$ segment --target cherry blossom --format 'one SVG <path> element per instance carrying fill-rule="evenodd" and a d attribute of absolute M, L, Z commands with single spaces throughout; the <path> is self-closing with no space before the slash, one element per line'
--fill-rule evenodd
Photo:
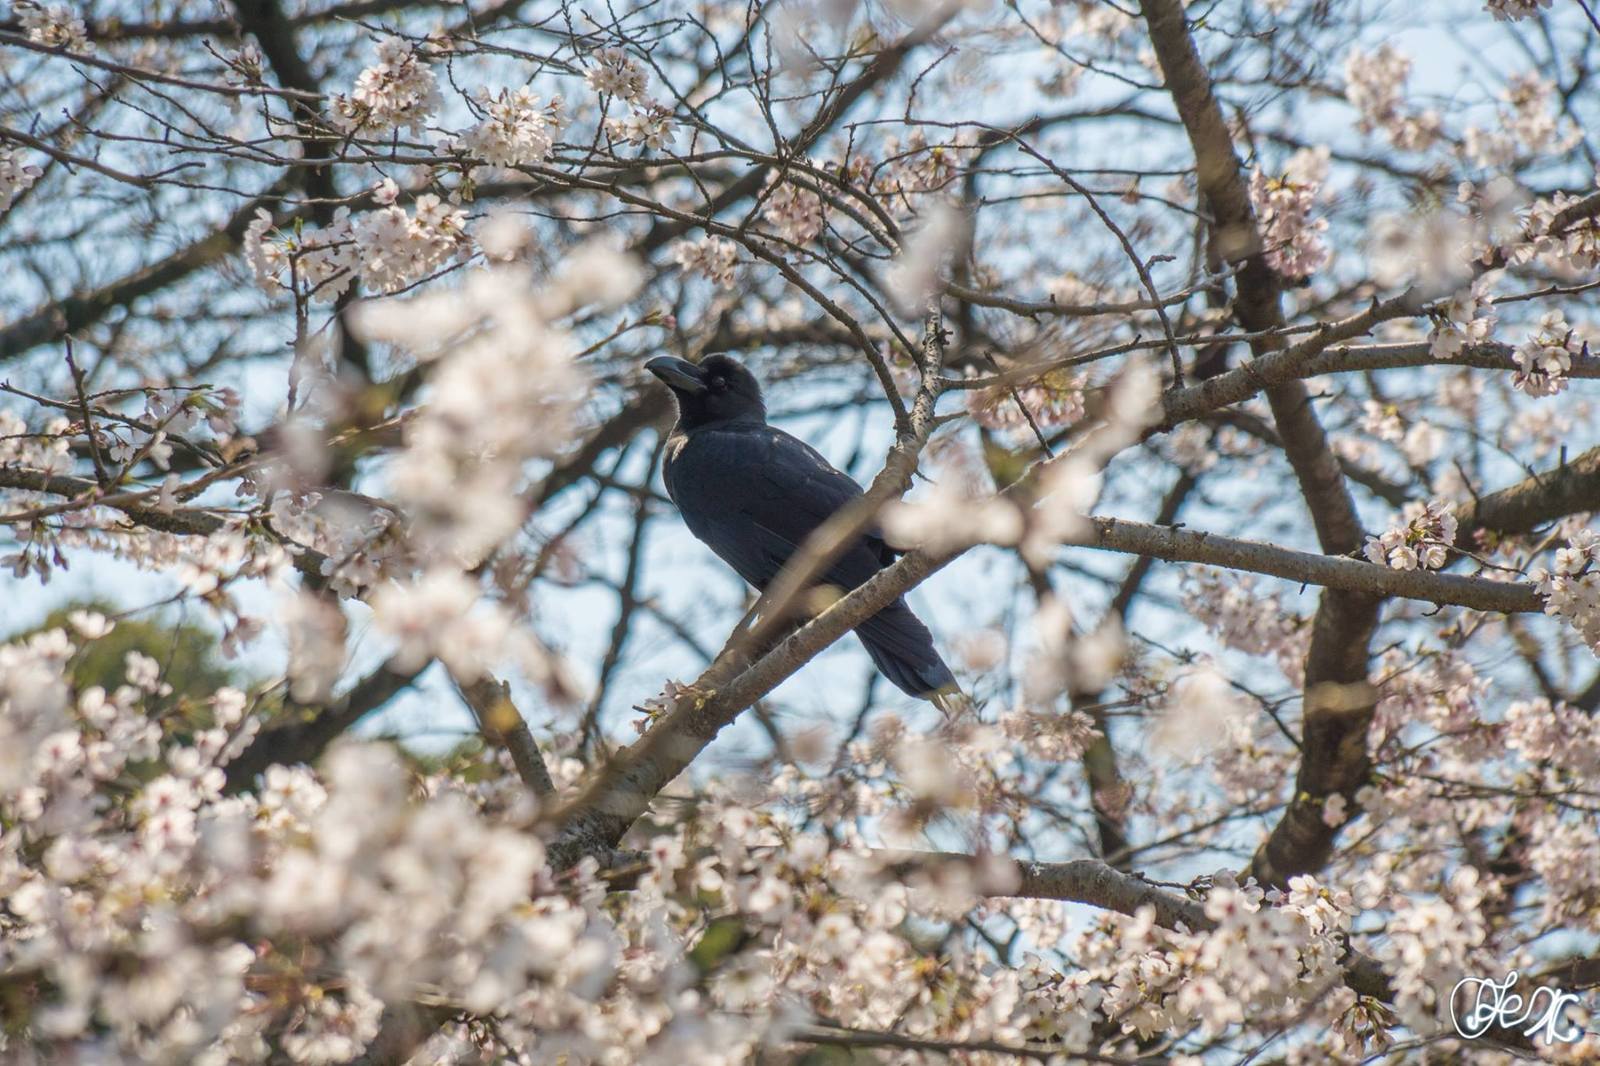
<path fill-rule="evenodd" d="M 1067 371 L 1057 371 L 1037 378 L 1017 387 L 1014 396 L 1011 389 L 1001 387 L 970 391 L 968 404 L 975 420 L 986 428 L 1008 432 L 1015 436 L 1032 435 L 1027 422 L 1029 416 L 1041 427 L 1055 427 L 1071 425 L 1083 419 L 1086 413 L 1083 379 Z"/>
<path fill-rule="evenodd" d="M 1369 537 L 1364 550 L 1368 560 L 1398 570 L 1439 569 L 1446 564 L 1456 537 L 1457 523 L 1453 506 L 1447 501 L 1434 499 L 1426 502 L 1414 502 L 1407 504 L 1401 515 L 1402 524 L 1388 530 L 1379 537 Z"/>
<path fill-rule="evenodd" d="M 422 133 L 426 122 L 441 107 L 442 99 L 434 73 L 413 46 L 398 37 L 386 37 L 378 42 L 376 63 L 361 72 L 350 94 L 335 94 L 329 102 L 335 121 L 342 129 L 355 134 L 381 134 L 403 129 L 415 135 Z"/>
<path fill-rule="evenodd" d="M 641 146 L 656 150 L 666 148 L 674 139 L 676 130 L 672 109 L 668 106 L 653 100 L 645 99 L 637 102 L 627 116 L 607 120 L 607 132 L 615 139 L 631 145 Z"/>
<path fill-rule="evenodd" d="M 1574 355 L 1583 354 L 1585 343 L 1567 323 L 1562 311 L 1548 311 L 1540 318 L 1537 331 L 1512 351 L 1518 369 L 1512 381 L 1518 390 L 1536 397 L 1557 395 L 1566 389 Z"/>
<path fill-rule="evenodd" d="M 593 65 L 589 67 L 585 75 L 588 84 L 595 92 L 614 95 L 629 103 L 640 102 L 648 86 L 648 75 L 639 63 L 619 48 L 603 48 L 592 54 Z"/>
<path fill-rule="evenodd" d="M 29 40 L 47 47 L 64 49 L 70 52 L 87 52 L 89 48 L 86 25 L 70 5 L 57 3 L 39 3 L 32 0 L 20 0 L 15 4 L 24 32 Z"/>
<path fill-rule="evenodd" d="M 357 278 L 378 292 L 397 292 L 470 250 L 465 210 L 451 206 L 432 193 L 416 197 L 412 213 L 393 201 L 397 191 L 388 191 L 389 205 L 354 216 L 342 207 L 329 227 L 287 235 L 273 231 L 271 216 L 262 211 L 251 221 L 244 238 L 245 257 L 261 287 L 278 292 L 293 281 L 314 300 L 328 302 L 339 298 Z"/>
<path fill-rule="evenodd" d="M 1513 258 L 1524 261 L 1536 255 L 1576 272 L 1592 270 L 1600 263 L 1600 226 L 1591 218 L 1582 219 L 1565 228 L 1559 236 L 1552 233 L 1556 217 L 1574 207 L 1579 198 L 1563 192 L 1551 198 L 1536 200 L 1529 209 L 1526 228 L 1533 239 L 1518 248 Z"/>
<path fill-rule="evenodd" d="M 514 90 L 503 90 L 497 95 L 490 95 L 487 90 L 481 91 L 480 106 L 486 115 L 479 124 L 456 135 L 450 143 L 452 148 L 465 152 L 493 165 L 510 167 L 533 165 L 545 162 L 564 123 L 559 97 L 547 103 L 525 87 Z"/>
<path fill-rule="evenodd" d="M 739 246 L 721 237 L 706 237 L 696 241 L 680 241 L 674 251 L 674 257 L 681 268 L 688 273 L 698 274 L 710 280 L 722 288 L 733 288 L 735 284 L 735 273 L 738 263 Z"/>
<path fill-rule="evenodd" d="M 1457 359 L 1468 349 L 1488 341 L 1492 336 L 1496 323 L 1496 316 L 1492 309 L 1492 299 L 1487 292 L 1492 280 L 1488 273 L 1468 288 L 1462 289 L 1441 304 L 1428 338 L 1431 354 L 1443 360 Z"/>
<path fill-rule="evenodd" d="M 1329 227 L 1326 219 L 1311 219 L 1311 213 L 1328 171 L 1327 151 L 1307 149 L 1294 153 L 1280 177 L 1269 177 L 1259 167 L 1251 173 L 1250 197 L 1258 214 L 1268 263 L 1287 278 L 1298 279 L 1310 276 L 1328 262 L 1329 251 L 1321 235 Z"/>
<path fill-rule="evenodd" d="M 1365 132 L 1382 128 L 1396 148 L 1409 151 L 1424 151 L 1433 145 L 1441 136 L 1441 118 L 1437 112 L 1408 113 L 1405 107 L 1406 84 L 1412 68 L 1411 59 L 1385 43 L 1371 53 L 1352 49 L 1345 64 L 1346 97 L 1361 115 L 1360 128 Z"/>
<path fill-rule="evenodd" d="M 1591 647 L 1600 648 L 1600 572 L 1592 569 L 1600 559 L 1600 538 L 1594 531 L 1585 529 L 1568 538 L 1566 546 L 1555 552 L 1553 566 L 1538 567 L 1530 571 L 1530 576 L 1546 602 L 1545 613 L 1562 617 L 1577 630 Z"/>
<path fill-rule="evenodd" d="M 44 174 L 41 167 L 21 162 L 16 151 L 8 147 L 0 147 L 0 210 L 8 208 L 18 195 L 33 185 Z"/>
<path fill-rule="evenodd" d="M 814 241 L 821 232 L 823 224 L 822 204 L 820 198 L 810 190 L 788 181 L 774 181 L 763 206 L 763 216 L 780 238 L 792 244 L 803 247 Z"/>
<path fill-rule="evenodd" d="M 1470 125 L 1463 136 L 1463 152 L 1479 167 L 1502 168 L 1510 165 L 1519 153 L 1532 155 L 1547 150 L 1556 139 L 1557 123 L 1551 112 L 1552 83 L 1533 73 L 1511 75 L 1502 98 L 1508 106 L 1501 109 L 1499 127 L 1492 130 Z"/>
<path fill-rule="evenodd" d="M 31 1062 L 703 1064 L 807 1058 L 925 1062 L 1501 1060 L 1505 1034 L 1460 1040 L 1446 1002 L 1455 980 L 1517 972 L 1550 987 L 1583 970 L 1600 927 L 1596 821 L 1600 631 L 1592 297 L 1600 250 L 1600 188 L 1582 131 L 1592 103 L 1571 83 L 1594 31 L 1580 4 L 1454 0 L 1431 14 L 1462 31 L 1419 38 L 1402 10 L 1352 2 L 1096 3 L 605 4 L 570 22 L 528 5 L 292 5 L 222 26 L 203 10 L 17 3 L 0 158 L 0 386 L 0 598 L 0 1059 Z M 672 403 L 640 365 L 726 350 L 769 385 L 769 418 L 885 500 L 862 529 L 882 568 L 867 590 L 807 589 L 791 604 L 759 595 L 690 541 L 658 480 Z M 930 705 L 883 683 L 849 633 L 880 594 L 910 597 L 966 697 Z M 1477 62 L 1489 87 L 1439 81 Z M 1551 1059 L 1594 1058 L 1594 1034 Z"/>

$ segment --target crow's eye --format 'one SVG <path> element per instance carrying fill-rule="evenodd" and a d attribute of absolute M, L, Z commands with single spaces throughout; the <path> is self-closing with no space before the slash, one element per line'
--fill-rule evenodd
<path fill-rule="evenodd" d="M 726 391 L 729 382 L 724 378 L 719 376 L 713 376 L 708 379 L 707 385 L 709 389 L 714 392 L 719 392 Z"/>

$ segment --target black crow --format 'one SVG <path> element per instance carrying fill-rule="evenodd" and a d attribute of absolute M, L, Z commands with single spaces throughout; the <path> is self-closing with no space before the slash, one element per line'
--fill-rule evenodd
<path fill-rule="evenodd" d="M 663 477 L 668 492 L 692 533 L 758 590 L 764 590 L 812 532 L 830 516 L 863 494 L 856 482 L 799 439 L 768 424 L 759 383 L 746 367 L 726 355 L 712 355 L 698 365 L 673 357 L 656 357 L 645 366 L 674 392 L 680 414 L 664 449 Z M 878 669 L 900 690 L 948 709 L 959 693 L 954 677 L 933 646 L 931 634 L 901 598 L 860 624 L 855 631 Z M 894 561 L 895 553 L 878 534 L 859 536 L 822 575 L 823 582 L 848 592 Z"/>

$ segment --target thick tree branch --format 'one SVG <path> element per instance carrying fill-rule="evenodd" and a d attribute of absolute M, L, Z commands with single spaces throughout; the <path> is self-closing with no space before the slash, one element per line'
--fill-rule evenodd
<path fill-rule="evenodd" d="M 74 500 L 93 501 L 89 506 L 105 506 L 122 513 L 134 524 L 156 531 L 186 536 L 209 536 L 222 530 L 226 524 L 224 520 L 202 509 L 190 508 L 175 508 L 170 511 L 123 501 L 120 496 L 99 500 L 102 490 L 94 481 L 63 475 L 55 475 L 9 466 L 0 466 L 0 487 L 50 494 Z M 313 550 L 290 542 L 289 547 L 293 564 L 306 575 L 320 578 L 324 556 Z"/>
<path fill-rule="evenodd" d="M 533 794 L 542 798 L 555 795 L 555 785 L 526 721 L 511 699 L 509 686 L 506 682 L 487 676 L 463 683 L 452 671 L 452 681 L 472 711 L 486 740 L 508 751 L 520 777 Z"/>
<path fill-rule="evenodd" d="M 1532 474 L 1522 481 L 1458 508 L 1458 532 L 1456 546 L 1464 550 L 1475 550 L 1476 532 L 1482 530 L 1502 534 L 1527 533 L 1544 524 L 1569 515 L 1600 510 L 1600 446 L 1589 450 L 1555 468 Z"/>
<path fill-rule="evenodd" d="M 985 1059 L 996 1054 L 1043 1062 L 1063 1060 L 1063 1052 L 1046 1046 L 1032 1047 L 985 1040 L 944 1041 L 884 1031 L 815 1024 L 797 1026 L 788 1039 L 801 1043 L 848 1048 L 889 1048 L 933 1053 L 941 1058 L 959 1054 L 965 1055 L 982 1054 Z M 1090 1052 L 1075 1052 L 1066 1057 L 1073 1061 L 1131 1065 L 1150 1060 L 1100 1055 Z"/>
<path fill-rule="evenodd" d="M 1323 551 L 1329 555 L 1349 554 L 1361 546 L 1362 530 L 1342 472 L 1302 382 L 1296 379 L 1299 363 L 1337 341 L 1363 334 L 1384 317 L 1404 313 L 1412 304 L 1408 293 L 1334 326 L 1326 326 L 1296 347 L 1296 354 L 1275 353 L 1282 341 L 1269 333 L 1284 326 L 1280 281 L 1265 259 L 1242 167 L 1208 74 L 1189 32 L 1181 0 L 1144 0 L 1143 11 L 1157 59 L 1194 152 L 1202 202 L 1211 210 L 1213 247 L 1224 260 L 1238 263 L 1234 315 L 1247 331 L 1270 334 L 1252 343 L 1253 361 L 1233 373 L 1258 389 L 1248 378 L 1259 373 L 1284 375 L 1281 381 L 1267 376 L 1263 382 L 1286 454 L 1300 484 Z M 1259 850 L 1249 869 L 1263 883 L 1282 886 L 1294 874 L 1320 869 L 1330 855 L 1337 830 L 1320 817 L 1325 797 L 1337 793 L 1351 800 L 1370 768 L 1364 737 L 1376 700 L 1366 681 L 1368 646 L 1378 621 L 1379 597 L 1346 590 L 1325 592 L 1317 614 L 1307 661 L 1303 712 L 1304 754 L 1288 811 Z M 1194 388 L 1225 391 L 1224 373 Z"/>
<path fill-rule="evenodd" d="M 1149 525 L 1112 518 L 1092 518 L 1093 531 L 1079 542 L 1083 545 L 1173 561 L 1200 563 L 1268 575 L 1370 598 L 1397 597 L 1499 613 L 1539 613 L 1544 603 L 1530 584 L 1421 571 L 1397 570 L 1353 558 L 1301 552 L 1262 542 L 1243 540 L 1193 530 Z"/>
<path fill-rule="evenodd" d="M 991 896 L 1053 900 L 1078 903 L 1131 916 L 1146 906 L 1153 911 L 1156 923 L 1165 929 L 1202 932 L 1217 928 L 1200 901 L 1170 891 L 1137 874 L 1120 871 L 1099 860 L 1081 859 L 1058 862 L 1032 862 L 992 856 L 980 859 L 957 853 L 921 852 L 884 852 L 874 858 L 890 869 L 908 870 L 923 866 L 937 869 L 953 863 L 973 866 L 982 892 Z M 1352 949 L 1341 962 L 1346 985 L 1361 995 L 1391 1002 L 1394 990 L 1379 961 Z"/>
<path fill-rule="evenodd" d="M 818 653 L 949 562 L 953 555 L 935 555 L 915 550 L 839 600 L 789 636 L 741 673 L 739 657 L 728 647 L 688 689 L 679 693 L 669 708 L 640 740 L 622 751 L 591 778 L 581 793 L 555 816 L 556 835 L 551 849 L 552 863 L 564 868 L 585 855 L 610 851 L 661 790 L 693 761 L 741 712 L 785 680 Z"/>
<path fill-rule="evenodd" d="M 589 781 L 583 792 L 555 816 L 554 862 L 567 866 L 584 855 L 612 849 L 660 791 L 748 706 L 760 699 L 834 641 L 948 564 L 961 550 L 937 553 L 915 550 L 846 595 L 741 672 L 738 657 L 727 648 L 688 689 L 680 693 L 643 738 L 621 752 Z M 1543 609 L 1535 592 L 1526 585 L 1434 573 L 1397 571 L 1355 559 L 1320 556 L 1260 543 L 1097 517 L 1079 545 L 1241 568 L 1347 591 L 1363 602 L 1391 595 L 1499 612 L 1535 612 Z M 1324 719 L 1341 726 L 1347 692 L 1326 684 L 1308 696 Z M 1027 479 L 1008 491 L 1021 495 L 1034 479 Z M 1346 621 L 1334 615 L 1321 624 L 1341 627 Z"/>
<path fill-rule="evenodd" d="M 390 659 L 349 689 L 326 704 L 313 706 L 290 704 L 289 711 L 292 720 L 286 724 L 260 733 L 249 747 L 226 767 L 227 789 L 236 792 L 252 787 L 258 776 L 274 763 L 289 765 L 314 761 L 333 741 L 367 714 L 380 708 L 401 691 L 409 687 L 428 665 L 427 661 L 415 666 Z"/>
<path fill-rule="evenodd" d="M 1171 391 L 1163 400 L 1164 429 L 1244 400 L 1264 391 L 1270 396 L 1277 392 L 1280 406 L 1287 405 L 1292 393 L 1300 407 L 1306 407 L 1303 378 L 1342 369 L 1341 360 L 1349 360 L 1351 348 L 1342 354 L 1331 346 L 1369 333 L 1375 325 L 1416 312 L 1419 304 L 1411 294 L 1404 293 L 1344 319 L 1324 324 L 1306 338 L 1285 348 L 1278 337 L 1262 337 L 1252 342 L 1253 357 L 1237 368 L 1217 375 L 1191 387 Z M 1264 323 L 1245 323 L 1253 332 L 1282 328 L 1281 311 Z M 1291 417 L 1291 426 L 1301 428 L 1299 419 Z M 1245 271 L 1240 272 L 1240 286 L 1245 285 Z M 1321 435 L 1320 424 L 1315 435 Z"/>

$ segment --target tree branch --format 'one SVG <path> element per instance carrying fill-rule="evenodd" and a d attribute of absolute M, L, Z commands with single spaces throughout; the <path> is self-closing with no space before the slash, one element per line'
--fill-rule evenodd
<path fill-rule="evenodd" d="M 526 721 L 511 700 L 509 686 L 506 682 L 487 676 L 465 683 L 452 672 L 452 682 L 473 712 L 483 734 L 490 743 L 502 747 L 508 751 L 520 777 L 534 795 L 543 798 L 555 795 L 555 785 Z"/>
<path fill-rule="evenodd" d="M 1325 592 L 1315 619 L 1306 663 L 1303 714 L 1304 753 L 1288 810 L 1259 850 L 1249 869 L 1261 882 L 1281 887 L 1294 874 L 1320 869 L 1330 855 L 1337 830 L 1321 818 L 1323 798 L 1336 792 L 1350 800 L 1370 769 L 1364 736 L 1377 699 L 1366 681 L 1368 647 L 1378 621 L 1379 597 L 1346 590 Z M 1201 196 L 1212 215 L 1212 241 L 1222 258 L 1239 264 L 1233 313 L 1245 330 L 1260 333 L 1282 328 L 1281 283 L 1262 255 L 1262 244 L 1240 161 L 1207 72 L 1188 29 L 1181 0 L 1144 0 L 1143 12 L 1158 61 L 1194 152 Z M 1282 341 L 1272 334 L 1252 342 L 1253 359 L 1244 366 L 1195 386 L 1193 394 L 1221 402 L 1231 386 L 1253 392 L 1264 385 L 1284 448 L 1305 497 L 1322 550 L 1330 556 L 1351 553 L 1360 546 L 1362 530 L 1342 472 L 1304 386 L 1296 377 L 1300 363 L 1338 340 L 1366 333 L 1375 322 L 1407 312 L 1413 298 L 1407 293 L 1317 333 L 1284 353 L 1272 354 Z"/>
<path fill-rule="evenodd" d="M 94 481 L 63 475 L 53 475 L 11 466 L 0 466 L 0 487 L 50 494 L 74 500 L 91 501 L 85 506 L 104 506 L 122 513 L 135 524 L 157 531 L 180 535 L 209 536 L 222 530 L 226 524 L 224 520 L 204 510 L 192 508 L 176 508 L 169 511 L 129 502 L 120 495 L 99 499 L 102 490 Z M 326 557 L 312 549 L 290 542 L 286 541 L 294 566 L 308 576 L 321 578 L 321 567 Z"/>
<path fill-rule="evenodd" d="M 1091 520 L 1093 531 L 1077 543 L 1087 546 L 1180 562 L 1193 562 L 1258 573 L 1371 598 L 1396 597 L 1499 613 L 1541 613 L 1545 605 L 1533 587 L 1524 583 L 1422 571 L 1397 570 L 1353 558 L 1301 552 L 1263 542 L 1243 540 L 1195 530 L 1156 526 L 1113 518 L 1096 517 Z"/>
<path fill-rule="evenodd" d="M 299 719 L 259 734 L 249 747 L 226 766 L 226 789 L 232 793 L 251 788 L 258 775 L 274 764 L 311 763 L 339 736 L 367 714 L 380 708 L 397 694 L 410 686 L 428 665 L 428 660 L 417 666 L 402 665 L 391 658 L 343 694 L 320 706 L 290 705 L 290 713 Z"/>
<path fill-rule="evenodd" d="M 1456 546 L 1464 551 L 1476 549 L 1475 535 L 1480 529 L 1502 534 L 1527 533 L 1541 525 L 1572 514 L 1600 510 L 1600 446 L 1552 469 L 1532 474 L 1522 481 L 1466 504 L 1457 510 L 1458 528 Z"/>

